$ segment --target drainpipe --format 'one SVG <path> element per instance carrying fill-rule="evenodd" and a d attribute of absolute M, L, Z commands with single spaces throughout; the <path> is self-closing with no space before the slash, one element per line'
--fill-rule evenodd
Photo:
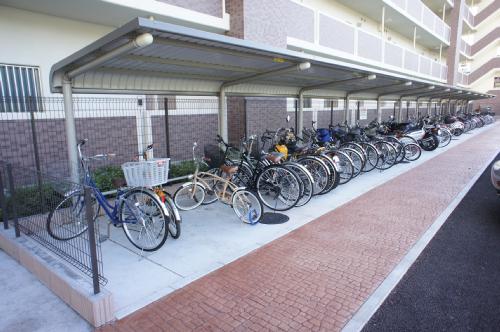
<path fill-rule="evenodd" d="M 298 100 L 299 106 L 299 110 L 297 118 L 297 124 L 296 135 L 300 138 L 302 138 L 302 132 L 304 125 L 303 107 L 304 105 L 304 93 L 305 92 L 301 91 L 299 93 L 299 102 Z"/>

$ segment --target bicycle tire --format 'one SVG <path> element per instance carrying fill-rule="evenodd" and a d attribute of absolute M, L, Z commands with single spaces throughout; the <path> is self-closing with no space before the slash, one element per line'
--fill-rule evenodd
<path fill-rule="evenodd" d="M 46 221 L 46 228 L 49 235 L 55 239 L 62 241 L 67 241 L 77 237 L 84 233 L 88 228 L 86 217 L 85 215 L 86 211 L 84 196 L 83 192 L 78 191 L 71 194 L 61 201 L 49 214 Z M 55 214 L 59 211 L 66 214 L 66 216 L 60 216 Z M 93 219 L 96 220 L 97 212 Z M 55 225 L 61 221 L 61 225 Z M 65 209 L 64 213 L 62 209 Z M 68 215 L 69 213 L 73 215 Z"/>
<path fill-rule="evenodd" d="M 201 205 L 204 199 L 205 195 L 205 188 L 200 184 L 196 182 L 196 187 L 193 182 L 187 182 L 180 186 L 174 193 L 173 198 L 175 204 L 178 209 L 186 211 L 191 210 Z M 185 199 L 186 203 L 180 201 L 181 198 Z M 192 192 L 194 191 L 196 192 L 193 195 Z M 195 196 L 200 195 L 201 197 Z M 183 195 L 182 197 L 179 195 Z"/>
<path fill-rule="evenodd" d="M 405 159 L 409 161 L 414 161 L 420 158 L 422 151 L 422 150 L 418 144 L 411 143 L 404 146 L 406 147 L 404 149 Z M 410 152 L 411 150 L 411 154 L 410 156 Z"/>
<path fill-rule="evenodd" d="M 379 151 L 381 158 L 379 158 L 379 161 L 376 167 L 376 168 L 380 170 L 384 170 L 388 169 L 394 165 L 395 163 L 397 152 L 395 148 L 390 143 L 383 141 L 379 141 L 374 144 L 378 151 Z"/>
<path fill-rule="evenodd" d="M 330 171 L 329 167 L 325 164 L 323 160 L 320 159 L 315 156 L 309 155 L 311 156 L 304 156 L 298 159 L 297 162 L 305 167 L 310 172 L 313 177 L 314 182 L 313 191 L 313 196 L 318 194 L 324 190 L 329 184 L 330 178 Z"/>
<path fill-rule="evenodd" d="M 169 194 L 165 192 L 165 196 L 166 195 L 164 205 L 167 209 L 169 213 L 170 220 L 168 226 L 168 228 L 169 232 L 173 239 L 177 239 L 180 237 L 181 233 L 181 225 L 180 214 L 179 216 L 179 220 L 177 217 L 178 213 L 174 212 L 176 208 L 175 204 Z M 167 204 L 165 204 L 166 201 Z"/>
<path fill-rule="evenodd" d="M 328 184 L 319 194 L 319 195 L 323 195 L 330 192 L 336 188 L 338 186 L 339 182 L 339 176 L 335 163 L 331 157 L 326 154 L 324 155 L 319 155 L 314 157 L 318 158 L 323 161 L 328 168 L 329 169 L 329 173 Z"/>
<path fill-rule="evenodd" d="M 137 248 L 144 251 L 151 252 L 155 251 L 162 247 L 168 237 L 169 231 L 163 207 L 163 203 L 157 195 L 147 189 L 141 188 L 133 188 L 125 193 L 121 199 L 119 210 L 119 215 L 123 230 L 128 240 Z M 159 224 L 159 229 L 153 231 L 154 233 L 145 236 L 151 240 L 151 246 L 141 245 L 139 242 L 143 229 L 145 234 L 149 233 L 148 229 L 150 230 Z M 143 195 L 145 200 L 141 202 L 137 197 L 132 198 L 132 196 Z M 132 231 L 139 234 L 136 240 L 132 235 Z M 138 231 L 132 227 L 137 225 L 142 228 Z M 130 197 L 135 200 L 133 202 L 129 201 Z M 129 218 L 126 217 L 125 213 L 129 213 Z M 156 211 L 149 211 L 151 210 L 156 207 Z M 140 213 L 140 223 L 138 217 Z M 145 224 L 149 224 L 149 227 Z"/>
<path fill-rule="evenodd" d="M 235 213 L 242 222 L 249 224 L 254 224 L 262 220 L 264 208 L 262 203 L 256 195 L 252 192 L 246 189 L 241 188 L 235 191 L 232 196 L 231 201 L 231 205 Z M 238 208 L 243 206 L 243 211 Z"/>
<path fill-rule="evenodd" d="M 370 143 L 364 142 L 360 142 L 361 145 L 365 151 L 366 152 L 367 160 L 364 167 L 363 172 L 369 172 L 376 168 L 377 162 L 378 164 L 379 154 L 376 148 Z"/>
<path fill-rule="evenodd" d="M 349 156 L 349 155 L 343 152 L 343 151 L 338 150 L 331 153 L 335 156 L 339 158 L 339 171 L 338 169 L 339 184 L 342 185 L 348 183 L 353 177 L 354 172 L 354 168 L 352 160 Z"/>
<path fill-rule="evenodd" d="M 301 181 L 303 186 L 302 190 L 301 197 L 297 203 L 296 208 L 302 206 L 308 203 L 311 199 L 313 194 L 313 190 L 314 180 L 311 173 L 307 169 L 306 167 L 296 162 L 288 161 L 282 164 L 282 165 L 289 168 L 296 173 L 299 177 Z"/>
<path fill-rule="evenodd" d="M 294 207 L 300 198 L 300 188 L 298 176 L 290 170 L 280 165 L 271 165 L 264 168 L 259 174 L 256 179 L 255 187 L 259 198 L 264 205 L 273 210 L 278 211 L 285 211 Z M 275 202 L 268 201 L 267 197 L 271 192 L 275 197 Z M 287 198 L 283 194 L 284 188 L 291 192 Z M 278 207 L 278 201 L 281 201 L 284 206 Z"/>
<path fill-rule="evenodd" d="M 360 174 L 361 174 L 362 170 L 364 167 L 364 163 L 362 155 L 356 150 L 351 148 L 341 148 L 341 151 L 347 154 L 350 158 L 352 162 L 353 168 L 353 178 L 355 178 Z"/>

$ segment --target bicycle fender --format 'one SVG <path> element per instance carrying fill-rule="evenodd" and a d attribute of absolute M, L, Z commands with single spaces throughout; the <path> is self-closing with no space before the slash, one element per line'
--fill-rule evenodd
<path fill-rule="evenodd" d="M 147 192 L 157 199 L 164 213 L 164 214 L 168 216 L 169 214 L 168 210 L 162 202 L 160 197 L 151 189 L 143 187 L 133 187 L 129 190 L 133 190 L 134 189 L 142 191 Z"/>
<path fill-rule="evenodd" d="M 167 193 L 165 197 L 165 199 L 172 208 L 173 214 L 174 212 L 174 217 L 178 222 L 182 222 L 182 220 L 180 214 L 171 197 L 170 194 Z"/>

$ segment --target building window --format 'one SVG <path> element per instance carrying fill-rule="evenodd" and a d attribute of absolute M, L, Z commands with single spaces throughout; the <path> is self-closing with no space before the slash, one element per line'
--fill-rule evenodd
<path fill-rule="evenodd" d="M 338 106 L 339 104 L 337 99 L 334 100 L 326 99 L 324 101 L 324 108 L 326 108 L 330 109 L 332 106 L 333 103 L 333 108 L 338 108 Z"/>
<path fill-rule="evenodd" d="M 41 87 L 38 67 L 2 64 L 0 64 L 0 112 L 25 112 L 30 111 L 30 107 L 34 107 L 38 112 L 39 108 L 38 103 L 31 103 L 28 97 L 32 97 L 36 98 L 41 96 Z"/>
<path fill-rule="evenodd" d="M 494 88 L 500 88 L 500 77 L 495 77 L 494 80 Z"/>

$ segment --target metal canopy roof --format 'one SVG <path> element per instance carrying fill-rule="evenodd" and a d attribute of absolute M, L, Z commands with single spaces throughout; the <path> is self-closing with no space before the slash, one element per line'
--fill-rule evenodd
<path fill-rule="evenodd" d="M 429 90 L 429 98 L 458 99 L 475 99 L 490 98 L 488 95 L 438 83 L 352 64 L 348 64 L 332 59 L 285 49 L 270 47 L 262 44 L 143 18 L 137 18 L 54 65 L 51 70 L 50 81 L 51 92 L 61 92 L 64 79 L 72 79 L 73 93 L 155 94 L 198 95 L 217 95 L 223 87 L 228 95 L 297 96 L 302 92 L 307 97 L 331 97 L 340 98 L 348 96 L 360 99 L 399 99 L 402 95 L 406 98 L 425 98 L 424 90 L 433 85 L 435 90 Z"/>

